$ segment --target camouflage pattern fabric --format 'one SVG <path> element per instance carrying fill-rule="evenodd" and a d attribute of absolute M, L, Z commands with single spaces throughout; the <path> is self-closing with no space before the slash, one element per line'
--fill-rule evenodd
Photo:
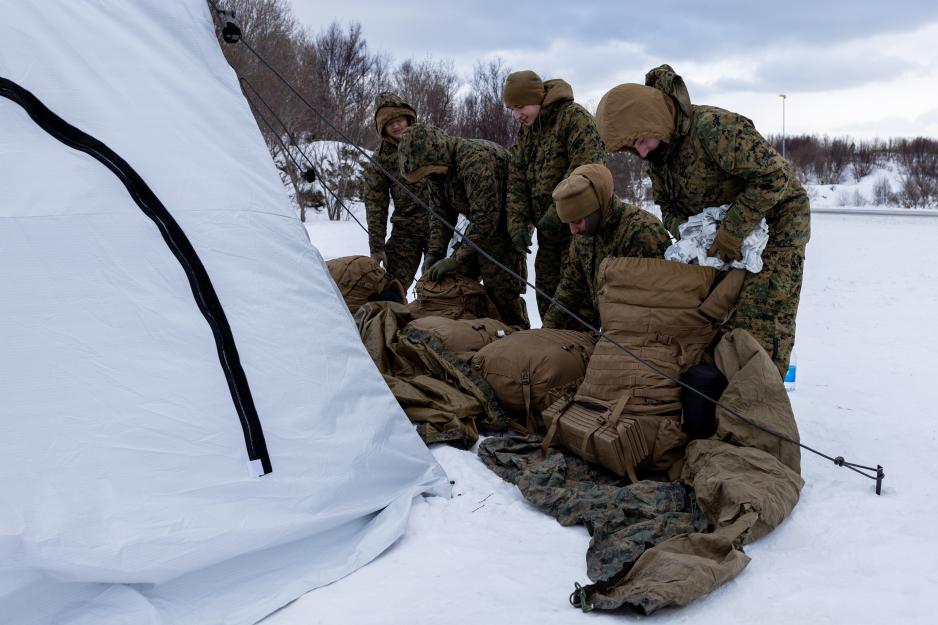
<path fill-rule="evenodd" d="M 661 258 L 671 241 L 660 221 L 653 215 L 637 207 L 626 204 L 614 196 L 605 210 L 599 232 L 593 236 L 576 235 L 569 246 L 569 258 L 554 297 L 565 307 L 596 327 L 600 325 L 597 290 L 597 280 L 600 264 L 607 256 Z M 551 305 L 543 320 L 543 326 L 548 328 L 582 330 L 581 325 L 555 305 Z"/>
<path fill-rule="evenodd" d="M 800 292 L 805 248 L 810 238 L 810 204 L 804 188 L 791 171 L 790 166 L 761 135 L 747 117 L 716 107 L 689 104 L 685 95 L 680 99 L 676 135 L 660 163 L 652 163 L 650 170 L 654 199 L 661 208 L 665 225 L 676 237 L 679 224 L 708 207 L 731 204 L 722 226 L 730 235 L 744 239 L 764 216 L 769 228 L 769 249 L 764 256 L 768 273 L 748 276 L 741 295 L 735 324 L 730 325 L 750 330 L 771 356 L 784 376 L 794 338 L 796 316 Z M 648 73 L 645 83 L 672 95 L 676 75 L 666 64 Z M 779 310 L 779 320 L 772 321 Z"/>
<path fill-rule="evenodd" d="M 447 222 L 454 225 L 459 214 L 465 215 L 470 223 L 464 237 L 476 244 L 501 263 L 525 277 L 523 256 L 514 249 L 506 228 L 505 191 L 509 156 L 507 150 L 490 141 L 449 137 L 443 131 L 429 126 L 418 125 L 407 130 L 402 138 L 400 157 L 402 173 L 415 171 L 424 166 L 446 164 L 448 173 L 429 175 L 433 206 Z M 524 284 L 511 277 L 486 258 L 476 253 L 471 245 L 458 244 L 452 254 L 458 272 L 471 277 L 480 276 L 489 296 L 495 304 L 503 321 L 509 325 L 527 327 L 529 323 L 523 299 Z M 450 230 L 435 218 L 430 225 L 429 253 L 443 257 L 451 235 Z"/>
<path fill-rule="evenodd" d="M 548 212 L 556 213 L 551 195 L 556 185 L 578 166 L 589 163 L 603 163 L 605 153 L 594 119 L 582 106 L 573 102 L 573 92 L 569 85 L 561 80 L 545 81 L 546 94 L 541 110 L 533 126 L 520 126 L 515 144 L 511 149 L 508 178 L 507 223 L 510 237 L 529 230 Z M 560 224 L 553 227 L 544 227 L 537 230 L 538 249 L 535 261 L 535 283 L 538 288 L 552 295 L 559 283 L 571 236 L 567 225 Z M 538 307 L 542 317 L 546 312 L 550 301 L 538 297 Z"/>
<path fill-rule="evenodd" d="M 587 574 L 597 584 L 612 585 L 625 576 L 639 557 L 648 549 L 674 536 L 702 531 L 707 527 L 707 521 L 698 509 L 692 496 L 681 483 L 644 480 L 630 484 L 628 480 L 589 464 L 572 454 L 552 448 L 542 460 L 540 449 L 542 439 L 538 436 L 503 435 L 486 439 L 479 445 L 479 455 L 484 464 L 505 480 L 515 484 L 530 503 L 557 519 L 564 526 L 584 524 L 592 534 L 587 554 Z"/>
<path fill-rule="evenodd" d="M 363 192 L 369 236 L 370 253 L 385 251 L 388 261 L 387 272 L 399 281 L 406 290 L 413 281 L 423 255 L 426 251 L 429 232 L 429 216 L 425 209 L 418 204 L 393 181 L 385 175 L 370 161 L 363 169 Z M 375 161 L 393 176 L 398 174 L 399 162 L 397 145 L 383 136 L 380 146 L 373 154 Z M 393 94 L 383 92 L 375 101 L 376 112 L 384 107 L 410 108 L 405 102 Z M 422 183 L 405 184 L 411 191 L 425 202 L 429 200 L 427 185 Z M 387 238 L 387 227 L 389 204 L 393 200 L 394 210 L 391 217 L 391 236 Z"/>

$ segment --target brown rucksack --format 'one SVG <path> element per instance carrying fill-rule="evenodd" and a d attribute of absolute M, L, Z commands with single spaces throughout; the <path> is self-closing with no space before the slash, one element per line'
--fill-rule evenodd
<path fill-rule="evenodd" d="M 500 319 L 498 312 L 479 281 L 460 274 L 452 273 L 445 276 L 442 280 L 434 282 L 425 274 L 416 282 L 417 299 L 410 304 L 410 312 L 415 317 L 439 316 L 454 319 L 470 319 L 483 318 Z"/>
<path fill-rule="evenodd" d="M 444 317 L 430 316 L 414 320 L 408 324 L 407 328 L 423 332 L 436 337 L 447 351 L 460 358 L 468 360 L 482 348 L 498 339 L 505 337 L 512 333 L 512 328 L 499 321 L 487 318 L 473 319 L 451 319 Z"/>
<path fill-rule="evenodd" d="M 740 270 L 723 273 L 712 268 L 676 263 L 662 259 L 609 257 L 602 262 L 598 274 L 599 309 L 604 334 L 677 380 L 689 368 L 700 361 L 721 325 L 734 308 L 745 272 Z M 600 340 L 590 359 L 585 378 L 575 394 L 577 402 L 597 405 L 593 422 L 583 416 L 582 406 L 568 416 L 572 406 L 557 403 L 544 413 L 545 425 L 559 435 L 567 448 L 585 458 L 586 441 L 601 432 L 605 435 L 623 428 L 621 424 L 634 422 L 646 444 L 647 457 L 634 459 L 639 467 L 657 471 L 675 471 L 680 464 L 687 438 L 681 427 L 681 386 L 633 358 L 608 341 Z M 624 464 L 609 460 L 615 453 L 593 455 L 601 465 L 619 472 Z"/>
<path fill-rule="evenodd" d="M 472 364 L 493 389 L 501 405 L 521 416 L 512 426 L 517 430 L 529 433 L 544 431 L 539 413 L 560 395 L 571 394 L 583 378 L 594 344 L 593 336 L 589 333 L 569 330 L 536 329 L 516 332 L 481 349 L 472 359 Z"/>
<path fill-rule="evenodd" d="M 326 263 L 330 273 L 353 316 L 361 306 L 368 302 L 378 299 L 391 299 L 400 298 L 399 303 L 406 303 L 406 293 L 397 280 L 392 278 L 371 256 L 357 256 L 343 257 L 331 260 Z"/>

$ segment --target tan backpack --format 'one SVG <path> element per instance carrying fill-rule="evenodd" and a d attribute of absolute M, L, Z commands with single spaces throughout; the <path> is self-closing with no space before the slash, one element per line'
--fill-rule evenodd
<path fill-rule="evenodd" d="M 558 395 L 571 394 L 583 378 L 595 341 L 590 333 L 568 330 L 536 329 L 516 332 L 481 349 L 472 359 L 472 364 L 489 384 L 503 407 L 521 416 L 513 424 L 514 429 L 528 433 L 543 432 L 540 414 Z"/>
<path fill-rule="evenodd" d="M 401 303 L 406 303 L 406 293 L 397 280 L 392 278 L 371 256 L 358 256 L 343 257 L 331 260 L 326 263 L 330 273 L 353 316 L 360 307 L 369 301 L 373 301 L 387 291 L 399 296 Z"/>
<path fill-rule="evenodd" d="M 445 317 L 429 316 L 412 321 L 405 327 L 429 334 L 437 338 L 445 349 L 454 355 L 468 361 L 474 354 L 487 345 L 512 333 L 512 328 L 499 321 L 487 318 L 475 319 L 450 319 Z"/>
<path fill-rule="evenodd" d="M 439 316 L 453 319 L 500 318 L 496 308 L 486 293 L 484 288 L 479 281 L 460 274 L 451 273 L 438 282 L 431 281 L 427 275 L 422 276 L 415 285 L 417 300 L 410 304 L 410 312 L 415 317 Z"/>
<path fill-rule="evenodd" d="M 734 309 L 745 273 L 742 269 L 724 273 L 712 268 L 676 263 L 662 259 L 609 257 L 601 263 L 598 275 L 599 310 L 604 333 L 662 371 L 677 379 L 689 368 L 700 361 L 721 325 Z M 551 434 L 544 442 L 548 446 L 556 436 L 571 451 L 620 473 L 627 468 L 628 462 L 613 460 L 620 451 L 592 452 L 589 459 L 584 451 L 593 449 L 592 439 L 599 435 L 615 437 L 625 424 L 640 429 L 647 453 L 644 458 L 632 457 L 636 467 L 672 473 L 678 470 L 687 438 L 681 427 L 681 387 L 633 358 L 608 341 L 600 340 L 593 353 L 583 381 L 576 393 L 575 402 L 570 404 L 555 403 L 543 416 Z M 595 410 L 583 409 L 584 404 L 598 406 Z M 620 449 L 626 449 L 626 438 L 621 438 Z"/>

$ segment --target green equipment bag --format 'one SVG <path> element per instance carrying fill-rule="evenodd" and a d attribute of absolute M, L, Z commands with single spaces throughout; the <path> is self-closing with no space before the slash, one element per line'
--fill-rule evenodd
<path fill-rule="evenodd" d="M 444 348 L 455 356 L 465 360 L 471 359 L 474 354 L 487 345 L 512 333 L 512 329 L 500 321 L 488 318 L 474 319 L 453 319 L 436 316 L 429 316 L 412 321 L 405 327 L 434 336 L 438 339 Z"/>

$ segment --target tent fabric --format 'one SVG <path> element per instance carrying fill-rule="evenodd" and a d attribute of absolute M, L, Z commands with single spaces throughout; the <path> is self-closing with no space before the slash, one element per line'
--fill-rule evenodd
<path fill-rule="evenodd" d="M 5 462 L 0 529 L 0 615 L 18 624 L 124 623 L 163 624 L 253 623 L 313 588 L 334 581 L 376 557 L 403 533 L 414 496 L 450 493 L 447 478 L 419 439 L 363 348 L 344 302 L 290 205 L 256 124 L 217 43 L 208 7 L 203 0 L 121 3 L 98 0 L 0 0 L 0 75 L 26 88 L 63 119 L 109 146 L 139 173 L 180 225 L 205 267 L 231 327 L 270 453 L 272 472 L 262 478 L 250 472 L 244 437 L 209 326 L 196 305 L 186 275 L 156 229 L 114 175 L 91 157 L 66 147 L 39 128 L 19 105 L 0 97 L 0 247 L 5 255 L 0 274 L 4 305 L 0 326 L 0 446 Z"/>

